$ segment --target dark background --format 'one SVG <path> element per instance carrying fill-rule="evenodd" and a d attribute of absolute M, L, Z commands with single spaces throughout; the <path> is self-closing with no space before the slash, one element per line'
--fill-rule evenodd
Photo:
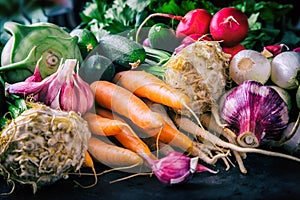
<path fill-rule="evenodd" d="M 34 195 L 31 186 L 17 184 L 13 194 L 6 196 L 0 196 L 0 199 L 6 200 L 14 199 L 18 200 L 39 199 L 47 200 L 58 199 L 72 199 L 76 200 L 87 199 L 91 200 L 102 199 L 184 199 L 287 199 L 299 199 L 300 193 L 300 163 L 285 159 L 253 154 L 248 154 L 245 161 L 245 166 L 248 170 L 248 174 L 241 174 L 238 167 L 233 167 L 227 171 L 220 160 L 213 169 L 220 170 L 218 174 L 201 173 L 195 174 L 192 180 L 188 183 L 184 185 L 174 186 L 168 186 L 164 185 L 157 180 L 155 176 L 139 176 L 115 183 L 110 184 L 111 181 L 130 175 L 122 172 L 113 172 L 100 176 L 96 186 L 86 189 L 80 187 L 73 181 L 77 181 L 84 185 L 88 185 L 92 184 L 94 180 L 92 176 L 83 176 L 71 175 L 67 180 L 60 180 L 51 185 L 42 187 Z M 49 21 L 59 25 L 74 28 L 80 23 L 79 13 L 82 9 L 86 1 L 74 0 L 72 9 L 56 15 L 49 16 Z M 294 20 L 295 28 L 300 18 L 300 9 L 295 0 L 277 0 L 273 2 L 294 4 L 294 11 L 289 14 Z M 3 177 L 0 176 L 0 193 L 9 192 L 11 186 L 7 184 Z M 228 5 L 231 1 L 226 0 L 216 1 L 212 1 L 216 6 L 221 7 Z M 96 164 L 96 169 L 98 173 L 108 168 L 100 164 Z M 40 2 L 44 4 L 45 0 Z M 90 172 L 88 169 L 83 170 Z"/>
<path fill-rule="evenodd" d="M 16 185 L 15 191 L 9 196 L 0 196 L 0 200 L 27 200 L 31 199 L 54 200 L 64 200 L 68 199 L 77 200 L 97 200 L 138 199 L 148 200 L 153 199 L 187 199 L 191 200 L 198 199 L 246 199 L 259 199 L 278 200 L 287 199 L 291 200 L 295 199 L 299 199 L 300 192 L 299 188 L 300 182 L 300 163 L 284 159 L 254 154 L 248 154 L 245 162 L 245 166 L 248 170 L 248 174 L 241 174 L 238 167 L 233 167 L 227 171 L 221 161 L 214 168 L 220 170 L 218 174 L 201 173 L 195 174 L 192 180 L 184 185 L 170 186 L 163 185 L 153 176 L 140 176 L 128 179 L 123 181 L 109 184 L 111 181 L 128 176 L 128 173 L 117 172 L 113 172 L 99 176 L 98 184 L 92 188 L 84 189 L 74 183 L 74 179 L 83 185 L 88 185 L 92 184 L 94 180 L 92 176 L 71 176 L 66 180 L 61 180 L 49 186 L 45 186 L 39 189 L 36 194 L 32 194 L 32 187 L 21 185 Z M 9 188 L 4 180 L 0 178 L 0 193 L 9 191 Z M 97 172 L 101 172 L 106 168 L 96 163 L 96 168 Z"/>

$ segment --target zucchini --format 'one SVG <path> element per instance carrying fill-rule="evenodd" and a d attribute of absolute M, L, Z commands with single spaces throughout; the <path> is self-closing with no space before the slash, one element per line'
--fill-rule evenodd
<path fill-rule="evenodd" d="M 145 58 L 146 58 L 146 54 L 145 50 L 142 45 L 124 36 L 108 34 L 99 39 L 99 45 L 101 50 L 101 54 L 110 59 L 114 63 L 123 67 L 126 69 L 130 69 L 133 67 L 132 64 L 138 64 L 144 62 Z"/>

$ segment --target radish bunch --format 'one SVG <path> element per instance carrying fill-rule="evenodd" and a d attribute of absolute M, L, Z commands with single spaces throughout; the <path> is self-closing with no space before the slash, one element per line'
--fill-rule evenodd
<path fill-rule="evenodd" d="M 188 12 L 183 16 L 178 16 L 170 14 L 160 13 L 155 13 L 148 16 L 141 25 L 137 31 L 136 37 L 136 41 L 138 41 L 138 33 L 140 32 L 140 28 L 152 17 L 165 17 L 176 20 L 180 20 L 176 28 L 175 33 L 176 37 L 181 40 L 181 45 L 174 51 L 177 53 L 186 46 L 197 40 L 212 40 L 220 42 L 222 47 L 223 51 L 231 55 L 231 58 L 238 52 L 245 49 L 245 48 L 241 43 L 247 36 L 249 29 L 248 19 L 246 14 L 236 8 L 232 7 L 226 7 L 213 14 L 212 14 L 206 10 L 200 8 L 192 10 Z"/>
<path fill-rule="evenodd" d="M 227 7 L 220 10 L 213 15 L 202 9 L 193 10 L 187 13 L 181 20 L 176 30 L 176 36 L 181 36 L 186 33 L 186 37 L 190 37 L 189 34 L 209 35 L 211 36 L 212 40 L 219 41 L 223 49 L 223 51 L 229 54 L 233 57 L 236 53 L 246 48 L 240 43 L 246 38 L 249 28 L 248 20 L 246 14 L 239 10 L 235 8 L 231 7 Z M 183 46 L 186 43 L 182 43 Z M 186 40 L 182 40 L 183 42 Z"/>

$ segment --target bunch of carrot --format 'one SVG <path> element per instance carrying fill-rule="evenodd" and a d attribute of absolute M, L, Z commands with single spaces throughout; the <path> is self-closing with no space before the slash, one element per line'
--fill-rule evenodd
<path fill-rule="evenodd" d="M 114 83 L 106 81 L 95 81 L 90 85 L 95 98 L 95 109 L 85 114 L 84 117 L 88 123 L 93 136 L 89 143 L 89 152 L 95 160 L 112 167 L 138 166 L 144 163 L 141 155 L 146 155 L 157 160 L 159 156 L 157 152 L 160 148 L 161 144 L 167 144 L 179 151 L 183 152 L 190 155 L 198 156 L 208 163 L 212 165 L 219 156 L 211 157 L 197 147 L 194 143 L 194 138 L 178 130 L 169 117 L 165 109 L 169 108 L 184 109 L 188 107 L 189 101 L 188 97 L 184 94 L 168 86 L 164 81 L 149 73 L 142 71 L 127 71 L 120 72 L 115 76 Z M 156 153 L 149 149 L 150 144 L 146 144 L 149 137 L 154 139 L 149 141 L 155 141 Z M 163 106 L 161 110 L 155 109 L 155 105 Z M 110 140 L 112 136 L 118 143 L 117 144 Z M 115 152 L 113 154 L 108 152 Z"/>
<path fill-rule="evenodd" d="M 259 149 L 243 148 L 236 145 L 233 137 L 228 129 L 219 126 L 215 123 L 212 130 L 204 129 L 201 123 L 206 127 L 212 127 L 208 124 L 215 121 L 209 115 L 194 117 L 181 116 L 173 110 L 188 109 L 192 113 L 193 111 L 189 109 L 189 99 L 186 95 L 167 85 L 164 81 L 149 73 L 142 71 L 129 70 L 118 73 L 115 77 L 113 82 L 103 81 L 96 81 L 90 84 L 93 93 L 95 98 L 95 109 L 85 114 L 84 117 L 88 123 L 91 131 L 93 135 L 88 144 L 88 150 L 94 161 L 100 162 L 113 168 L 142 167 L 140 166 L 150 167 L 145 156 L 154 160 L 160 160 L 159 149 L 164 145 L 168 145 L 172 150 L 181 152 L 189 156 L 195 156 L 210 165 L 214 165 L 221 158 L 229 169 L 230 166 L 228 156 L 232 150 L 242 173 L 247 172 L 243 164 L 242 159 L 247 152 L 259 153 L 274 156 L 280 156 L 299 161 L 300 159 L 281 154 L 277 154 Z M 149 148 L 154 145 L 149 143 L 149 141 L 155 141 L 155 149 Z M 218 133 L 222 135 L 218 136 L 212 133 Z"/>

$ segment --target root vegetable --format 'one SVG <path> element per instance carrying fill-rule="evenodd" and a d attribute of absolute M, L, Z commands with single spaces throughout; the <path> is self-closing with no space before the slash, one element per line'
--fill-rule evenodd
<path fill-rule="evenodd" d="M 225 141 L 214 135 L 208 131 L 203 129 L 186 117 L 175 117 L 174 119 L 177 125 L 184 130 L 198 137 L 200 137 L 208 141 L 217 146 L 239 152 L 246 153 L 256 153 L 271 156 L 279 157 L 292 160 L 295 161 L 300 162 L 300 158 L 299 158 L 289 155 L 282 153 L 269 151 L 261 149 L 241 147 Z"/>
<path fill-rule="evenodd" d="M 204 9 L 194 9 L 185 14 L 185 15 L 180 21 L 176 29 L 176 35 L 178 38 L 187 36 L 193 34 L 205 34 L 209 32 L 209 28 L 212 17 L 213 17 L 211 13 Z"/>
<path fill-rule="evenodd" d="M 248 33 L 249 29 L 248 19 L 245 13 L 244 13 L 236 8 L 230 7 L 225 7 L 214 14 L 211 20 L 210 25 L 210 32 L 212 36 L 213 39 L 217 41 L 222 41 L 222 45 L 227 46 L 227 47 L 234 46 L 238 44 L 243 40 L 245 39 Z"/>
<path fill-rule="evenodd" d="M 91 88 L 95 96 L 95 102 L 101 106 L 126 117 L 134 123 L 144 129 L 153 130 L 151 131 L 158 132 L 163 125 L 163 121 L 162 117 L 158 114 L 151 111 L 145 103 L 139 98 L 129 91 L 115 84 L 105 81 L 96 81 L 91 84 Z"/>
<path fill-rule="evenodd" d="M 176 36 L 177 38 L 181 38 L 191 34 L 205 34 L 209 32 L 209 27 L 212 17 L 211 13 L 204 9 L 194 9 L 185 14 L 185 16 L 177 16 L 169 14 L 161 13 L 155 13 L 148 16 L 141 24 L 137 30 L 136 38 L 136 42 L 138 42 L 138 39 L 139 33 L 141 29 L 151 17 L 164 17 L 177 20 L 181 20 L 180 21 L 176 29 Z"/>
<path fill-rule="evenodd" d="M 129 150 L 122 147 L 117 146 L 113 144 L 109 144 L 95 137 L 91 137 L 88 142 L 88 149 L 91 155 L 96 161 L 111 167 L 132 167 L 141 165 L 144 163 L 142 158 L 140 156 L 133 152 Z"/>
<path fill-rule="evenodd" d="M 79 170 L 84 161 L 87 149 L 87 142 L 91 135 L 86 121 L 73 111 L 67 112 L 55 110 L 43 105 L 33 103 L 29 104 L 31 108 L 25 111 L 11 122 L 1 133 L 0 138 L 0 171 L 6 178 L 24 184 L 32 185 L 34 193 L 41 186 L 53 183 L 62 178 L 67 178 L 69 172 Z"/>
<path fill-rule="evenodd" d="M 127 89 L 139 97 L 147 98 L 152 101 L 158 103 L 168 106 L 173 108 L 182 109 L 189 105 L 189 97 L 183 93 L 173 88 L 168 85 L 162 80 L 151 74 L 144 71 L 135 71 L 132 70 L 120 72 L 115 76 L 114 80 L 115 84 L 119 85 Z"/>
<path fill-rule="evenodd" d="M 216 104 L 217 99 L 221 96 L 226 86 L 227 78 L 226 70 L 228 69 L 229 54 L 223 53 L 221 47 L 217 41 L 198 41 L 189 45 L 177 54 L 171 57 L 167 64 L 166 63 L 167 68 L 165 72 L 165 82 L 172 87 L 178 90 L 188 96 L 190 100 L 190 106 L 193 112 L 197 114 L 201 114 L 212 109 Z M 189 115 L 189 113 L 183 110 L 182 114 Z"/>
<path fill-rule="evenodd" d="M 87 113 L 84 117 L 84 119 L 86 119 L 88 123 L 92 133 L 103 136 L 113 136 L 126 148 L 132 151 L 137 153 L 139 151 L 150 156 L 151 152 L 147 145 L 138 137 L 128 124 L 119 120 L 106 118 L 94 113 Z"/>

